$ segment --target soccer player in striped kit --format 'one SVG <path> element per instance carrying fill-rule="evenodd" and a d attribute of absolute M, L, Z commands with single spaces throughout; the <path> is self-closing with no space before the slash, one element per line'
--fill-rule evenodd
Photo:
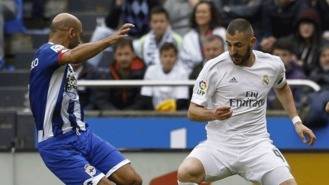
<path fill-rule="evenodd" d="M 50 28 L 49 42 L 42 45 L 35 53 L 31 66 L 31 71 L 29 85 L 30 104 L 35 121 L 38 134 L 38 150 L 45 164 L 60 180 L 69 185 L 110 185 L 112 181 L 119 185 L 142 185 L 141 179 L 132 167 L 129 160 L 124 157 L 118 150 L 89 131 L 88 126 L 84 121 L 83 111 L 80 106 L 79 99 L 77 92 L 77 79 L 72 67 L 70 64 L 85 61 L 126 36 L 130 29 L 135 26 L 131 24 L 125 24 L 114 34 L 102 40 L 84 44 L 80 44 L 80 36 L 82 32 L 82 25 L 78 18 L 68 13 L 61 13 L 53 18 Z"/>

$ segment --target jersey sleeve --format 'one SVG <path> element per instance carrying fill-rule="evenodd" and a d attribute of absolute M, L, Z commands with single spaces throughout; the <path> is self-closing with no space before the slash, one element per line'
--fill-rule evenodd
<path fill-rule="evenodd" d="M 216 90 L 217 83 L 216 72 L 209 67 L 207 66 L 205 66 L 201 71 L 198 77 L 195 82 L 192 95 L 191 102 L 192 102 L 198 105 L 205 106 L 207 105 L 207 101 L 213 96 Z"/>
<path fill-rule="evenodd" d="M 64 47 L 64 46 L 57 44 L 50 46 L 50 50 L 49 51 L 50 55 L 48 55 L 52 58 L 49 61 L 51 65 L 59 65 L 59 60 L 60 62 L 61 58 L 66 51 L 67 51 L 69 50 Z"/>
<path fill-rule="evenodd" d="M 286 73 L 285 69 L 284 64 L 280 58 L 280 64 L 277 72 L 277 76 L 273 86 L 275 88 L 281 88 L 287 83 L 286 78 L 285 71 Z"/>

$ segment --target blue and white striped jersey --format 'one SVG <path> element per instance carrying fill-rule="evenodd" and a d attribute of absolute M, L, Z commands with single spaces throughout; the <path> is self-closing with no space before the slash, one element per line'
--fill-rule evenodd
<path fill-rule="evenodd" d="M 62 55 L 67 50 L 64 46 L 51 43 L 46 43 L 39 48 L 36 52 L 33 60 L 31 64 L 31 70 L 29 84 L 29 92 L 31 109 L 34 117 L 38 134 L 38 143 L 51 137 L 60 135 L 72 130 L 73 129 L 86 130 L 86 124 L 83 120 L 83 111 L 81 108 L 79 101 L 79 97 L 77 93 L 77 79 L 75 74 L 71 65 L 60 65 L 58 61 Z"/>

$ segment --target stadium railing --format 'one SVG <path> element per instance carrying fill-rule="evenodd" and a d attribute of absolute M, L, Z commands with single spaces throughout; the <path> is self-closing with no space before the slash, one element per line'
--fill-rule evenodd
<path fill-rule="evenodd" d="M 92 87 L 115 87 L 126 86 L 124 87 L 131 86 L 193 86 L 195 82 L 194 80 L 181 80 L 173 81 L 155 80 L 151 80 L 147 81 L 143 80 L 79 80 L 78 83 L 79 86 Z M 311 88 L 315 91 L 319 91 L 321 88 L 318 84 L 313 81 L 309 80 L 295 79 L 290 79 L 288 80 L 287 80 L 289 85 L 296 86 L 306 86 Z"/>

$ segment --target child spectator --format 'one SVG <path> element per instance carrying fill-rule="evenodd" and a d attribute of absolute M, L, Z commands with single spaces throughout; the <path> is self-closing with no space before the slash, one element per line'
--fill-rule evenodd
<path fill-rule="evenodd" d="M 141 107 L 150 107 L 150 105 L 145 105 L 151 103 L 154 110 L 161 111 L 172 111 L 186 109 L 188 104 L 188 86 L 163 86 L 159 87 L 143 86 L 141 92 L 143 99 L 144 105 Z M 178 51 L 176 46 L 172 43 L 165 43 L 160 49 L 160 59 L 161 63 L 149 66 L 144 76 L 144 80 L 162 80 L 167 81 L 184 80 L 188 79 L 183 67 L 178 63 Z"/>

